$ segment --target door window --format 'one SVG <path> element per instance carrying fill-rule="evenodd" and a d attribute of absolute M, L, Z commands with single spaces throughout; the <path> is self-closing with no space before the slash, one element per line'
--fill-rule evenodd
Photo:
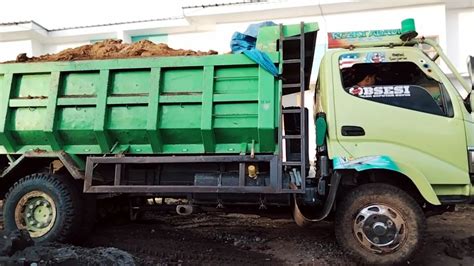
<path fill-rule="evenodd" d="M 380 103 L 436 115 L 452 117 L 454 115 L 451 102 L 447 93 L 442 84 L 427 75 L 415 64 L 411 62 L 388 62 L 384 63 L 360 63 L 354 64 L 349 67 L 341 69 L 342 84 L 346 92 L 353 96 Z"/>

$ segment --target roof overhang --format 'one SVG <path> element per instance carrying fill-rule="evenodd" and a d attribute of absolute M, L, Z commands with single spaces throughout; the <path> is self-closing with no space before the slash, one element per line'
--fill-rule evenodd
<path fill-rule="evenodd" d="M 141 21 L 100 25 L 87 26 L 59 29 L 49 30 L 45 28 L 33 21 L 8 23 L 0 24 L 0 41 L 4 42 L 26 40 L 37 40 L 43 43 L 53 43 L 76 42 L 89 41 L 92 39 L 97 39 L 116 38 L 121 35 L 126 34 L 130 35 L 149 34 L 160 34 L 186 32 L 197 30 L 184 18 L 172 18 L 168 19 L 160 20 Z"/>
<path fill-rule="evenodd" d="M 0 41 L 4 42 L 21 40 L 30 39 L 34 39 L 43 38 L 48 36 L 48 32 L 45 28 L 33 21 L 29 21 L 25 22 L 21 22 L 7 23 L 0 24 Z"/>

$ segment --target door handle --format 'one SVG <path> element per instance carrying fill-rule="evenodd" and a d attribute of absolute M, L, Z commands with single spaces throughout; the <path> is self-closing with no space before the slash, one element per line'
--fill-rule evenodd
<path fill-rule="evenodd" d="M 358 126 L 343 126 L 342 125 L 341 132 L 343 136 L 364 136 L 365 134 L 365 132 L 363 128 Z"/>

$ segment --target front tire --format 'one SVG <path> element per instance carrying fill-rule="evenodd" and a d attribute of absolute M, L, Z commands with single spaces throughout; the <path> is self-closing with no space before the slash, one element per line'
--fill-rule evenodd
<path fill-rule="evenodd" d="M 83 206 L 78 189 L 70 179 L 61 176 L 44 173 L 37 173 L 25 177 L 16 182 L 10 189 L 5 198 L 4 205 L 4 222 L 6 230 L 26 229 L 35 242 L 75 242 L 80 236 L 81 227 L 83 219 L 82 212 Z"/>
<path fill-rule="evenodd" d="M 415 253 L 422 248 L 426 229 L 426 222 L 425 217 L 420 207 L 415 200 L 402 190 L 391 185 L 374 183 L 362 185 L 352 190 L 337 206 L 335 228 L 336 239 L 345 251 L 359 262 L 369 264 L 395 264 L 402 263 L 412 258 Z"/>

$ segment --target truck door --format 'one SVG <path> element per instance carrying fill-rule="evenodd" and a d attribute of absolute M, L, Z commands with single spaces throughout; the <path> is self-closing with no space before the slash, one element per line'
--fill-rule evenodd
<path fill-rule="evenodd" d="M 466 141 L 462 110 L 453 87 L 435 64 L 418 51 L 412 51 L 407 49 L 398 52 L 386 49 L 379 52 L 335 53 L 332 61 L 337 63 L 332 67 L 334 90 L 336 135 L 340 144 L 346 151 L 348 156 L 355 159 L 368 156 L 387 155 L 402 169 L 415 169 L 423 174 L 431 184 L 469 184 L 466 150 Z"/>

